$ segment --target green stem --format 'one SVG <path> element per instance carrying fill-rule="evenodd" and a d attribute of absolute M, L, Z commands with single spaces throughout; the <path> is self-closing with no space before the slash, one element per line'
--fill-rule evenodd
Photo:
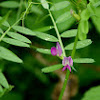
<path fill-rule="evenodd" d="M 37 21 L 34 22 L 37 23 L 40 23 L 48 17 L 49 17 L 49 14 L 45 16 L 41 19 L 39 19 L 40 18 L 40 16 Z M 39 20 L 40 21 L 38 22 L 38 21 Z"/>
<path fill-rule="evenodd" d="M 24 26 L 24 18 L 30 7 L 32 3 L 31 1 L 26 9 L 25 13 L 23 14 L 22 23 L 23 28 Z"/>
<path fill-rule="evenodd" d="M 59 32 L 55 21 L 50 10 L 48 8 L 48 11 L 49 13 L 54 26 L 57 36 L 59 40 L 59 42 L 61 46 L 63 52 L 63 56 L 66 56 L 63 44 L 61 39 L 60 34 Z"/>
<path fill-rule="evenodd" d="M 59 40 L 59 42 L 61 46 L 63 52 L 63 56 L 66 56 L 64 48 L 60 35 L 55 21 L 52 15 L 52 14 L 48 8 L 48 11 L 52 20 L 56 33 Z M 70 72 L 71 71 L 67 70 L 65 78 L 61 92 L 58 100 L 62 100 L 63 95 L 66 88 L 66 87 L 70 73 Z M 78 32 L 75 39 L 74 45 L 71 56 L 73 59 L 75 54 L 78 38 Z"/>
<path fill-rule="evenodd" d="M 64 48 L 60 35 L 55 21 L 53 17 L 51 12 L 49 11 L 51 10 L 48 10 L 51 18 L 54 25 L 55 30 L 58 38 L 59 40 L 59 42 L 63 51 L 63 56 L 66 56 Z M 66 88 L 66 87 L 70 73 L 70 72 L 71 71 L 67 70 L 65 78 L 61 92 L 58 100 L 62 100 L 63 95 Z M 71 56 L 73 59 L 75 54 L 76 48 L 76 47 L 78 39 L 78 32 L 75 39 L 74 45 Z"/>
<path fill-rule="evenodd" d="M 71 71 L 67 70 L 65 78 L 61 92 L 58 100 L 62 100 L 63 95 L 66 88 L 66 87 L 70 73 L 70 72 Z"/>
<path fill-rule="evenodd" d="M 31 2 L 33 4 L 40 4 L 42 3 Z"/>
<path fill-rule="evenodd" d="M 65 78 L 61 92 L 58 100 L 62 100 L 63 95 L 66 88 L 66 87 L 70 73 L 70 72 L 71 71 L 67 70 Z M 75 53 L 77 44 L 78 38 L 78 32 L 75 38 L 74 46 L 72 52 L 71 57 L 74 58 Z"/>
<path fill-rule="evenodd" d="M 9 32 L 11 28 L 17 24 L 21 19 L 21 18 L 18 20 L 11 26 L 6 30 L 0 38 L 0 43 L 4 37 L 7 33 L 8 32 Z"/>
<path fill-rule="evenodd" d="M 63 51 L 63 56 L 66 56 L 63 44 L 58 30 L 57 26 L 53 17 L 50 11 L 51 10 L 48 10 L 51 18 L 54 25 L 55 30 L 57 34 L 59 41 L 60 44 Z M 62 100 L 62 97 L 64 93 L 67 83 L 69 77 L 70 71 L 68 69 L 67 71 L 63 85 L 60 96 L 59 95 L 59 100 Z"/>
<path fill-rule="evenodd" d="M 71 54 L 71 56 L 73 59 L 76 51 L 76 48 L 78 40 L 78 31 L 77 34 L 75 38 L 74 46 Z"/>
<path fill-rule="evenodd" d="M 27 8 L 26 9 L 25 13 L 23 14 L 22 25 L 24 28 L 24 18 L 29 9 L 32 3 L 33 4 L 41 4 L 41 3 L 29 2 L 29 4 Z"/>

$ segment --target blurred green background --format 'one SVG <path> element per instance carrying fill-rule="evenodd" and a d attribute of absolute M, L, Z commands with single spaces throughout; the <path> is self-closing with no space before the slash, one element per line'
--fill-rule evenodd
<path fill-rule="evenodd" d="M 36 52 L 36 50 L 27 48 L 23 48 L 12 46 L 1 41 L 0 45 L 2 45 L 10 49 L 22 59 L 24 63 L 23 64 L 19 64 L 1 59 L 0 60 L 0 68 L 3 72 L 9 83 L 9 84 L 14 85 L 14 87 L 12 91 L 4 95 L 0 100 L 57 100 L 51 95 L 55 95 L 58 96 L 56 91 L 55 89 L 55 85 L 56 87 L 59 82 L 59 86 L 61 89 L 62 85 L 61 84 L 64 83 L 60 80 L 60 76 L 65 75 L 65 74 L 60 71 L 52 73 L 46 74 L 42 73 L 41 70 L 43 68 L 54 64 L 61 63 L 61 61 L 56 57 L 51 56 L 53 55 L 47 55 Z M 99 17 L 92 16 L 89 20 L 89 24 L 90 30 L 87 38 L 90 38 L 93 42 L 91 45 L 83 49 L 77 50 L 76 53 L 76 57 L 87 57 L 95 59 L 95 63 L 91 64 L 78 64 L 74 65 L 77 70 L 77 72 L 72 72 L 69 84 L 72 84 L 73 86 L 72 90 L 74 93 L 74 95 L 70 95 L 72 94 L 66 92 L 66 95 L 67 93 L 69 99 L 63 99 L 66 100 L 81 100 L 81 99 L 84 95 L 84 93 L 92 87 L 97 86 L 100 84 L 100 17 Z M 25 17 L 25 27 L 27 27 L 32 30 L 38 30 L 43 27 L 47 26 L 51 26 L 52 24 L 50 17 L 45 18 L 45 16 L 49 14 L 48 13 L 47 11 L 43 9 L 41 5 L 34 5 L 31 10 L 29 14 Z M 23 4 L 22 3 L 21 7 L 15 8 L 5 8 L 0 6 L 0 16 L 4 16 L 11 9 L 11 13 L 7 20 L 10 24 L 11 25 L 17 20 L 18 14 L 18 10 L 21 9 L 21 13 L 20 14 L 24 11 L 25 11 L 25 5 Z M 55 46 L 55 43 L 53 43 L 47 42 L 36 37 L 27 36 L 32 41 L 32 45 L 37 47 L 41 47 L 50 49 L 53 46 Z M 65 22 L 58 24 L 59 29 L 60 33 L 69 29 L 72 29 L 77 28 L 77 23 L 74 18 L 70 18 L 70 19 L 65 21 Z M 71 8 L 64 8 L 64 9 L 57 11 L 53 12 L 54 18 L 59 18 L 57 17 L 70 9 Z M 64 45 L 66 45 L 74 41 L 74 38 L 66 38 L 68 39 L 63 39 Z M 54 29 L 52 29 L 44 32 L 56 36 Z M 96 8 L 96 16 L 100 16 L 100 6 Z M 52 0 L 50 1 L 54 3 L 62 1 L 63 0 Z M 66 51 L 66 54 L 69 55 L 71 54 L 71 51 Z M 19 2 L 20 4 L 21 0 L 13 0 Z M 0 0 L 0 2 L 6 1 L 8 0 Z M 73 91 L 74 87 L 77 92 Z M 32 0 L 37 2 L 40 0 Z M 21 22 L 18 24 L 21 25 Z M 70 92 L 72 92 L 71 91 L 67 90 Z"/>

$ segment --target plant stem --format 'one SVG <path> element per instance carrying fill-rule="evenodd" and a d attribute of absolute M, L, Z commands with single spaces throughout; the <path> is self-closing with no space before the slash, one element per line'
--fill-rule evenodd
<path fill-rule="evenodd" d="M 6 30 L 0 38 L 0 43 L 4 37 L 7 33 L 8 32 L 9 32 L 11 28 L 17 24 L 21 19 L 21 18 L 18 20 L 11 26 Z"/>
<path fill-rule="evenodd" d="M 61 92 L 58 100 L 62 100 L 63 95 L 66 88 L 66 87 L 70 73 L 70 72 L 71 71 L 67 70 L 65 78 Z"/>
<path fill-rule="evenodd" d="M 67 70 L 65 78 L 61 92 L 58 100 L 62 100 L 63 95 L 66 88 L 66 87 L 70 73 L 70 72 L 71 71 Z M 75 38 L 74 46 L 71 54 L 71 56 L 73 59 L 76 51 L 76 49 L 78 38 L 78 32 Z"/>
<path fill-rule="evenodd" d="M 66 56 L 64 47 L 60 36 L 59 31 L 57 27 L 56 23 L 52 15 L 52 14 L 48 8 L 48 11 L 49 13 L 54 26 L 57 36 L 59 40 L 59 42 L 63 51 L 63 56 Z M 66 88 L 66 87 L 70 73 L 70 72 L 71 71 L 67 70 L 65 78 L 61 92 L 58 100 L 62 100 L 63 95 Z M 78 39 L 78 32 L 75 38 L 74 46 L 72 52 L 71 57 L 74 58 L 75 53 Z"/>
<path fill-rule="evenodd" d="M 71 71 L 67 70 L 65 78 L 61 92 L 58 100 L 62 100 L 63 95 L 66 88 L 66 87 L 70 73 L 70 72 Z M 75 39 L 74 45 L 71 56 L 73 59 L 75 54 L 77 44 L 78 38 L 78 32 Z"/>
<path fill-rule="evenodd" d="M 58 30 L 57 26 L 51 13 L 50 10 L 48 10 L 51 18 L 54 25 L 55 30 L 57 34 L 59 41 L 60 44 L 63 51 L 63 56 L 66 56 L 63 44 Z M 59 98 L 59 100 L 62 100 L 62 97 L 64 93 L 67 83 L 70 72 L 68 69 L 67 71 L 63 85 Z"/>
<path fill-rule="evenodd" d="M 63 52 L 63 56 L 66 56 L 63 44 L 61 39 L 60 34 L 59 32 L 55 21 L 50 10 L 48 8 L 48 11 L 49 13 L 54 26 L 58 39 L 61 46 Z"/>
<path fill-rule="evenodd" d="M 42 3 L 31 2 L 33 4 L 40 4 Z"/>
<path fill-rule="evenodd" d="M 23 28 L 24 26 L 24 18 L 29 9 L 32 3 L 33 4 L 41 4 L 41 3 L 29 2 L 29 4 L 27 8 L 26 9 L 25 13 L 23 14 L 22 23 Z"/>
<path fill-rule="evenodd" d="M 30 2 L 27 8 L 26 9 L 26 10 L 23 15 L 22 21 L 22 25 L 24 28 L 24 18 L 30 7 L 32 3 L 33 2 Z"/>
<path fill-rule="evenodd" d="M 57 34 L 59 41 L 60 44 L 63 51 L 63 56 L 66 56 L 63 44 L 58 30 L 57 26 L 53 17 L 50 11 L 51 10 L 48 10 L 51 18 L 54 25 L 55 30 Z M 59 100 L 62 100 L 63 95 L 66 88 L 66 87 L 70 73 L 70 72 L 71 71 L 67 70 L 65 78 L 61 92 L 59 98 Z M 73 59 L 75 54 L 76 48 L 76 47 L 78 39 L 78 32 L 75 39 L 74 45 L 71 56 Z"/>
<path fill-rule="evenodd" d="M 75 38 L 74 46 L 71 54 L 71 56 L 73 59 L 76 51 L 76 48 L 78 40 L 78 31 L 77 34 Z"/>

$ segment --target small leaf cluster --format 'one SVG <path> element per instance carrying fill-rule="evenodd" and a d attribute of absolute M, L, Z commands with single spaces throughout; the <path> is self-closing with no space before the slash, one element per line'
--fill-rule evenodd
<path fill-rule="evenodd" d="M 87 8 L 82 11 L 80 15 L 81 19 L 79 23 L 78 31 L 79 33 L 79 39 L 82 40 L 86 39 L 87 37 L 87 35 L 89 31 L 89 22 L 88 21 L 90 17 L 95 15 L 95 8 L 91 2 L 88 4 L 87 3 Z"/>

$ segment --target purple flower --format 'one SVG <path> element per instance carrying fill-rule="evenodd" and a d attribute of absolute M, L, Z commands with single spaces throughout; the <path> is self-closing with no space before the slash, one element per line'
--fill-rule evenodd
<path fill-rule="evenodd" d="M 71 73 L 71 67 L 69 66 L 73 66 L 73 61 L 71 57 L 71 56 L 67 57 L 64 57 L 63 61 L 62 62 L 63 66 L 64 66 L 62 70 L 63 72 L 67 67 Z"/>
<path fill-rule="evenodd" d="M 60 56 L 62 55 L 62 49 L 58 41 L 56 44 L 56 47 L 52 47 L 51 49 L 51 53 L 53 56 L 57 56 L 55 55 Z"/>

